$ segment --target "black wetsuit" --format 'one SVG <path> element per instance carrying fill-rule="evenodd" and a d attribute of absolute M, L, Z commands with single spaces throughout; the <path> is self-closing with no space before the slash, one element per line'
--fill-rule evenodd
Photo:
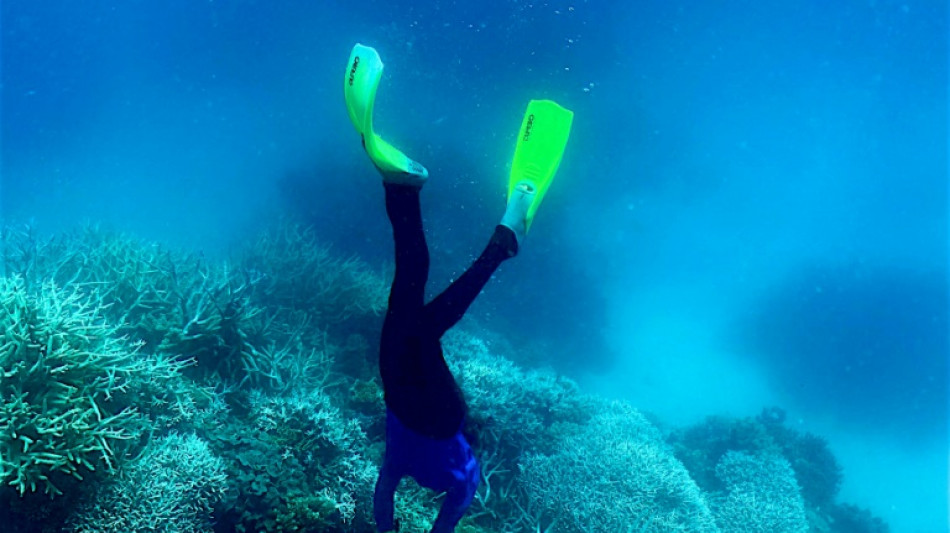
<path fill-rule="evenodd" d="M 440 340 L 443 334 L 459 321 L 500 264 L 517 253 L 517 239 L 509 228 L 499 225 L 486 248 L 468 270 L 430 303 L 424 304 L 424 292 L 429 270 L 429 254 L 423 230 L 419 200 L 420 188 L 405 185 L 385 184 L 386 208 L 394 231 L 396 268 L 380 342 L 380 367 L 387 410 L 387 430 L 386 453 L 376 486 L 374 508 L 378 531 L 390 531 L 393 527 L 393 496 L 400 479 L 408 475 L 424 486 L 447 494 L 432 531 L 438 533 L 451 532 L 471 502 L 479 480 L 479 465 L 461 431 L 466 415 L 466 406 L 461 393 L 445 361 Z"/>
<path fill-rule="evenodd" d="M 440 341 L 442 335 L 459 321 L 500 264 L 517 252 L 517 242 L 513 232 L 505 226 L 498 226 L 487 247 L 469 269 L 430 303 L 424 305 L 424 291 L 429 269 L 429 254 L 423 230 L 419 200 L 420 188 L 386 184 L 386 208 L 394 230 L 396 269 L 380 343 L 380 367 L 387 407 L 411 430 L 431 438 L 449 438 L 458 431 L 465 416 L 466 406 L 456 383 L 445 362 Z"/>

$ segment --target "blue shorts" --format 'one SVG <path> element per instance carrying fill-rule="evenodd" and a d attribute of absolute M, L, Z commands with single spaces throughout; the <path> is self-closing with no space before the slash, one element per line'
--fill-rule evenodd
<path fill-rule="evenodd" d="M 385 464 L 398 477 L 411 476 L 419 485 L 438 492 L 447 492 L 451 489 L 461 491 L 469 497 L 465 498 L 467 507 L 478 486 L 480 475 L 479 465 L 469 444 L 462 433 L 461 428 L 454 436 L 444 439 L 433 439 L 419 434 L 404 426 L 392 412 L 387 409 Z"/>

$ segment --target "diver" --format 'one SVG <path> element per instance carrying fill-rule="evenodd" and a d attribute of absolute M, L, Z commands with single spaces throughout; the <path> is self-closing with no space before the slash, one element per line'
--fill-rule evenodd
<path fill-rule="evenodd" d="M 374 494 L 374 514 L 378 532 L 399 530 L 394 515 L 394 494 L 401 479 L 408 475 L 423 487 L 446 494 L 431 531 L 435 533 L 451 533 L 473 500 L 480 478 L 480 466 L 463 431 L 467 407 L 460 390 L 445 360 L 440 340 L 444 333 L 458 322 L 502 262 L 518 253 L 535 213 L 557 169 L 569 135 L 573 113 L 548 100 L 531 100 L 521 126 L 511 172 L 506 210 L 483 252 L 468 270 L 433 300 L 425 304 L 424 293 L 429 267 L 429 254 L 423 230 L 419 195 L 428 178 L 428 170 L 380 138 L 372 128 L 373 105 L 384 65 L 375 49 L 357 44 L 351 54 L 343 84 L 348 113 L 372 162 L 382 176 L 386 210 L 393 229 L 395 245 L 395 272 L 381 335 L 379 361 L 386 408 L 386 447 Z"/>

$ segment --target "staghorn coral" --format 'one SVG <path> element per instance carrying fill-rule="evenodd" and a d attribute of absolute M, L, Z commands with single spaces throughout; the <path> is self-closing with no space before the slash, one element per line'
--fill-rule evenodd
<path fill-rule="evenodd" d="M 664 443 L 659 432 L 638 411 L 622 402 L 607 403 L 592 420 L 561 440 L 555 453 L 550 455 L 534 454 L 527 456 L 520 465 L 520 480 L 528 496 L 530 507 L 525 510 L 542 520 L 555 523 L 558 531 L 573 532 L 633 530 L 647 532 L 681 531 L 702 532 L 718 531 L 702 493 Z"/>
<path fill-rule="evenodd" d="M 517 483 L 518 463 L 525 454 L 539 451 L 551 453 L 562 436 L 565 425 L 587 422 L 594 412 L 593 402 L 581 393 L 574 382 L 547 371 L 523 369 L 509 360 L 491 352 L 488 343 L 464 330 L 452 330 L 443 339 L 445 355 L 470 408 L 466 431 L 478 454 L 482 468 L 482 482 L 470 515 L 481 526 L 499 529 L 526 519 L 523 507 L 528 504 Z"/>
<path fill-rule="evenodd" d="M 579 423 L 588 420 L 594 411 L 593 401 L 581 394 L 575 382 L 548 371 L 523 369 L 508 359 L 492 353 L 482 339 L 460 330 L 452 330 L 442 339 L 448 365 L 453 371 L 471 409 L 471 415 L 486 433 L 494 433 L 508 445 L 519 449 L 532 449 L 550 442 L 552 426 L 557 423 Z"/>
<path fill-rule="evenodd" d="M 794 473 L 788 462 L 782 456 L 766 453 L 752 454 L 730 451 L 723 455 L 716 469 L 716 473 L 727 489 L 726 493 L 712 499 L 716 522 L 724 533 L 741 532 L 781 533 L 805 533 L 809 530 L 804 505 Z"/>
<path fill-rule="evenodd" d="M 72 473 L 33 463 L 65 496 L 54 500 L 60 511 L 45 515 L 44 497 L 0 466 L 1 479 L 14 487 L 0 486 L 0 509 L 14 516 L 12 531 L 32 531 L 29 524 L 43 522 L 48 531 L 60 530 L 72 495 L 100 487 L 104 470 L 121 472 L 114 482 L 101 485 L 100 509 L 132 509 L 115 488 L 125 483 L 124 494 L 146 489 L 159 474 L 132 457 L 137 445 L 170 429 L 198 433 L 224 462 L 228 489 L 215 506 L 216 531 L 372 531 L 370 498 L 383 443 L 383 408 L 371 337 L 378 333 L 375 318 L 386 302 L 384 280 L 356 261 L 336 258 L 306 230 L 286 225 L 261 237 L 244 256 L 230 263 L 216 262 L 92 227 L 44 241 L 27 231 L 3 233 L 8 272 L 17 274 L 24 293 L 35 300 L 50 290 L 61 300 L 74 299 L 66 316 L 80 317 L 97 308 L 96 331 L 83 339 L 130 352 L 112 372 L 87 364 L 89 391 L 112 382 L 96 403 L 109 427 L 120 430 L 123 438 L 104 438 L 113 452 L 106 460 L 93 450 L 83 457 L 98 470 L 92 480 L 80 460 Z M 812 517 L 818 511 L 809 503 L 833 499 L 841 476 L 824 442 L 783 427 L 781 412 L 772 409 L 755 419 L 721 419 L 671 436 L 682 464 L 658 441 L 658 431 L 630 406 L 598 402 L 580 393 L 575 383 L 549 372 L 526 369 L 497 354 L 503 344 L 455 330 L 445 337 L 445 354 L 472 408 L 468 419 L 484 474 L 475 503 L 458 528 L 458 532 L 716 530 L 707 506 L 752 528 L 749 508 L 764 522 L 773 508 L 759 509 L 761 486 L 736 481 L 716 468 L 731 448 L 755 456 L 764 450 L 785 455 L 800 485 Z M 430 529 L 440 500 L 408 480 L 398 494 L 397 513 L 406 531 Z M 2 395 L 10 368 L 0 367 L 0 464 L 34 448 L 9 430 L 13 426 L 28 426 L 13 395 Z M 844 505 L 820 512 L 834 530 L 875 531 L 876 522 Z M 85 424 L 99 423 L 92 405 L 68 414 Z M 683 471 L 683 463 L 710 494 L 703 497 Z M 38 492 L 53 490 L 34 474 Z M 15 366 L 20 378 L 33 366 Z M 207 528 L 203 517 L 190 530 Z M 64 431 L 61 441 L 79 438 Z"/>
<path fill-rule="evenodd" d="M 257 390 L 249 395 L 251 427 L 236 421 L 209 434 L 209 439 L 226 461 L 231 491 L 215 512 L 220 530 L 247 531 L 366 531 L 372 528 L 371 498 L 377 471 L 376 465 L 364 456 L 370 445 L 356 421 L 346 419 L 327 394 L 320 389 L 306 390 L 297 389 L 287 394 L 273 395 Z"/>
<path fill-rule="evenodd" d="M 379 315 L 385 310 L 388 293 L 388 281 L 371 271 L 364 263 L 353 257 L 342 259 L 334 256 L 328 247 L 318 244 L 312 230 L 297 225 L 285 224 L 261 235 L 238 262 L 240 268 L 257 276 L 261 280 L 256 286 L 256 301 L 270 306 L 305 311 L 313 316 L 315 321 L 325 325 L 337 324 L 356 315 Z"/>
<path fill-rule="evenodd" d="M 211 511 L 216 502 L 221 499 L 226 488 L 226 475 L 223 461 L 212 453 L 207 443 L 194 435 L 172 433 L 150 444 L 142 454 L 125 466 L 119 476 L 110 482 L 84 510 L 76 515 L 69 530 L 75 533 L 118 533 L 151 531 L 173 533 L 199 533 L 211 531 Z"/>
<path fill-rule="evenodd" d="M 164 336 L 163 326 L 171 309 L 185 288 L 181 287 L 182 271 L 188 271 L 200 262 L 197 257 L 172 252 L 153 243 L 147 243 L 119 233 L 106 231 L 94 225 L 86 225 L 76 230 L 45 239 L 35 235 L 30 228 L 4 228 L 4 254 L 9 272 L 22 278 L 27 289 L 50 282 L 62 287 L 79 286 L 95 293 L 103 308 L 104 316 L 124 334 L 144 342 L 146 351 L 156 348 Z"/>
<path fill-rule="evenodd" d="M 377 474 L 377 467 L 361 453 L 368 445 L 365 435 L 356 420 L 347 420 L 333 403 L 330 396 L 321 389 L 295 391 L 286 395 L 266 395 L 257 390 L 251 394 L 251 417 L 259 430 L 287 454 L 292 454 L 302 466 L 308 479 L 312 480 L 324 501 L 332 501 L 341 523 L 350 523 L 357 519 L 362 522 L 369 522 L 371 503 L 370 498 Z"/>
<path fill-rule="evenodd" d="M 207 438 L 212 448 L 225 462 L 228 485 L 227 494 L 215 508 L 213 517 L 216 523 L 216 531 L 259 532 L 278 531 L 278 517 L 284 515 L 284 521 L 294 521 L 305 517 L 291 518 L 288 514 L 300 509 L 300 504 L 294 504 L 293 509 L 287 509 L 292 499 L 308 493 L 307 480 L 302 467 L 293 455 L 285 453 L 280 447 L 258 431 L 238 420 L 231 420 L 227 425 L 208 432 Z"/>
<path fill-rule="evenodd" d="M 115 393 L 129 387 L 131 378 L 143 368 L 136 356 L 138 346 L 117 335 L 117 328 L 109 325 L 102 318 L 104 307 L 94 299 L 86 297 L 76 289 L 62 290 L 51 284 L 42 285 L 33 293 L 28 293 L 21 278 L 0 279 L 0 330 L 3 334 L 0 349 L 0 483 L 14 487 L 21 494 L 41 488 L 51 495 L 61 494 L 56 479 L 66 476 L 82 479 L 82 470 L 94 471 L 98 464 L 111 472 L 115 468 L 116 444 L 133 438 L 143 430 L 145 423 L 134 411 L 115 402 Z"/>
<path fill-rule="evenodd" d="M 280 391 L 308 377 L 312 368 L 323 363 L 326 333 L 315 325 L 311 312 L 255 303 L 263 293 L 258 285 L 266 279 L 260 272 L 207 261 L 199 255 L 175 251 L 119 233 L 106 231 L 88 224 L 79 230 L 48 239 L 39 238 L 28 228 L 17 230 L 6 228 L 4 232 L 4 254 L 10 270 L 23 276 L 26 288 L 49 279 L 61 286 L 75 286 L 92 295 L 101 303 L 103 316 L 117 327 L 116 334 L 142 341 L 144 352 L 160 352 L 175 358 L 194 360 L 198 376 L 238 386 L 246 384 Z"/>
<path fill-rule="evenodd" d="M 130 375 L 127 386 L 113 391 L 113 396 L 120 405 L 133 406 L 136 412 L 148 421 L 147 427 L 149 432 L 143 435 L 143 439 L 150 439 L 156 432 L 161 433 L 174 428 L 189 428 L 218 425 L 227 414 L 228 409 L 221 391 L 200 385 L 183 374 L 184 370 L 195 363 L 190 360 L 173 359 L 163 354 L 142 354 L 138 362 L 138 371 Z"/>
<path fill-rule="evenodd" d="M 792 469 L 806 507 L 809 511 L 808 518 L 817 527 L 819 523 L 827 521 L 842 480 L 841 468 L 828 446 L 828 442 L 823 438 L 786 427 L 784 410 L 776 407 L 764 408 L 758 416 L 741 418 L 711 417 L 696 425 L 674 431 L 667 437 L 676 455 L 688 469 L 699 486 L 709 492 L 727 491 L 716 471 L 719 462 L 729 451 L 744 452 L 753 455 L 778 455 L 784 457 Z"/>

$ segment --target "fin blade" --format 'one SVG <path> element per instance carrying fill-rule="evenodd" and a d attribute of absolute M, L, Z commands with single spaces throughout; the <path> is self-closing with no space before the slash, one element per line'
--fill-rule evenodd
<path fill-rule="evenodd" d="M 536 190 L 535 198 L 527 213 L 527 223 L 530 224 L 557 171 L 569 138 L 573 120 L 573 112 L 550 100 L 531 100 L 528 105 L 520 129 L 509 177 L 508 192 L 509 199 L 514 190 L 520 183 L 527 182 Z"/>
<path fill-rule="evenodd" d="M 374 104 L 384 65 L 377 51 L 373 48 L 357 43 L 353 48 L 348 62 L 344 78 L 344 94 L 347 110 L 351 121 L 358 132 L 366 137 L 373 136 L 372 120 Z"/>
<path fill-rule="evenodd" d="M 357 43 L 351 52 L 344 78 L 344 96 L 349 117 L 357 131 L 361 134 L 365 150 L 376 166 L 383 172 L 389 174 L 405 174 L 417 177 L 423 180 L 429 175 L 426 169 L 384 140 L 374 132 L 373 123 L 374 105 L 384 66 L 380 56 L 374 48 Z"/>

